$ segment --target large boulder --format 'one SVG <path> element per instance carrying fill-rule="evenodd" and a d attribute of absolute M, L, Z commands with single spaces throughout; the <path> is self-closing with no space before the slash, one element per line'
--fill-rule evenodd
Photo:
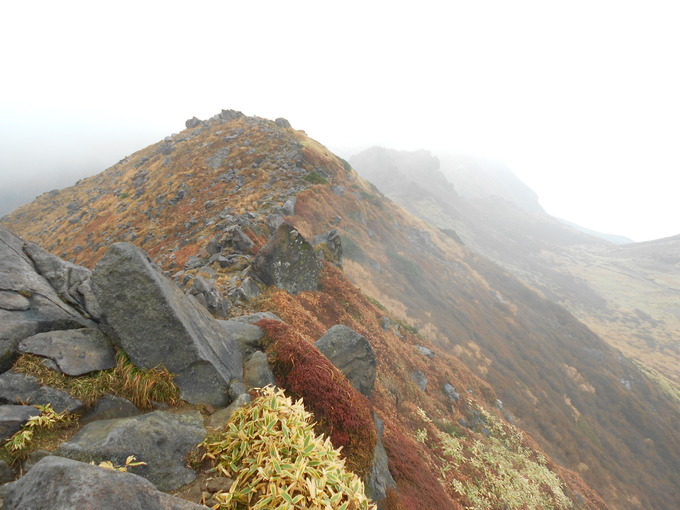
<path fill-rule="evenodd" d="M 36 463 L 28 473 L 16 482 L 12 483 L 4 499 L 4 508 L 15 510 L 89 510 L 112 509 L 139 510 L 206 510 L 203 506 L 179 499 L 159 491 L 150 482 L 135 474 L 120 472 L 60 457 L 48 456 Z"/>
<path fill-rule="evenodd" d="M 376 374 L 376 359 L 374 351 L 367 339 L 350 328 L 343 325 L 335 325 L 328 330 L 314 345 L 344 374 L 352 385 L 360 392 L 366 396 L 370 396 L 373 390 Z"/>
<path fill-rule="evenodd" d="M 125 351 L 135 365 L 144 368 L 163 366 L 173 373 L 182 398 L 191 403 L 207 403 L 221 408 L 229 403 L 227 392 L 229 380 L 243 378 L 242 359 L 239 348 L 206 310 L 180 291 L 151 261 L 143 250 L 128 243 L 115 243 L 96 265 L 92 277 L 95 293 L 102 311 L 102 319 L 111 336 Z"/>
<path fill-rule="evenodd" d="M 183 414 L 156 411 L 135 417 L 96 421 L 87 424 L 70 440 L 60 446 L 56 454 L 84 462 L 96 462 L 109 461 L 122 466 L 128 456 L 133 455 L 139 460 L 147 464 L 129 469 L 149 480 L 162 490 L 173 490 L 193 481 L 196 473 L 187 467 L 185 457 L 193 449 L 205 438 L 206 433 L 201 416 L 198 412 Z"/>
<path fill-rule="evenodd" d="M 296 294 L 303 291 L 312 291 L 317 290 L 322 267 L 313 248 L 295 228 L 285 221 L 277 229 L 265 246 L 261 248 L 252 263 L 249 274 L 266 285 L 274 285 L 292 294 Z"/>
<path fill-rule="evenodd" d="M 28 353 L 52 359 L 62 373 L 69 375 L 76 376 L 99 370 L 106 370 L 116 366 L 115 353 L 110 341 L 99 329 L 86 329 L 45 332 L 26 338 L 19 343 L 18 350 L 23 353 Z"/>

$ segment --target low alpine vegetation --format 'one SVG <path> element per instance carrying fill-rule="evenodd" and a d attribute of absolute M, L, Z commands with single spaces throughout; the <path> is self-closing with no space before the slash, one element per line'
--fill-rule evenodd
<path fill-rule="evenodd" d="M 314 433 L 311 414 L 306 411 L 301 400 L 295 402 L 284 394 L 283 390 L 266 387 L 252 404 L 236 411 L 223 431 L 206 439 L 201 446 L 205 451 L 204 458 L 211 459 L 217 471 L 236 480 L 228 492 L 218 492 L 214 497 L 221 509 L 253 509 L 284 508 L 358 510 L 376 510 L 375 505 L 365 496 L 363 483 L 356 475 L 348 471 L 338 449 L 334 449 L 329 439 Z"/>

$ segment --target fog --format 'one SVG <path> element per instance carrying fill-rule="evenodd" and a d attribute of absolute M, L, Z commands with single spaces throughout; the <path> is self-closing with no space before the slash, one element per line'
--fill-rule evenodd
<path fill-rule="evenodd" d="M 4 3 L 0 10 L 3 79 L 0 83 L 0 214 L 38 194 L 99 172 L 125 156 L 182 129 L 189 117 L 208 118 L 227 107 L 267 118 L 283 117 L 345 158 L 374 144 L 402 150 L 427 149 L 439 154 L 454 152 L 473 153 L 504 162 L 538 194 L 545 211 L 592 229 L 626 236 L 638 241 L 680 234 L 680 203 L 675 196 L 680 159 L 676 146 L 680 136 L 680 75 L 676 70 L 680 42 L 674 3 L 568 2 L 353 2 L 199 2 L 131 2 L 124 0 L 115 3 L 63 2 Z"/>

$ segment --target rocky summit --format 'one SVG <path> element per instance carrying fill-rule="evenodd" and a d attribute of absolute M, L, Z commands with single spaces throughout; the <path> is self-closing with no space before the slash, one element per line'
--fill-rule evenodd
<path fill-rule="evenodd" d="M 252 508 L 474 509 L 481 508 L 665 509 L 680 506 L 680 407 L 670 391 L 563 308 L 479 252 L 471 232 L 484 218 L 478 207 L 476 223 L 451 223 L 437 227 L 396 205 L 340 158 L 283 119 L 272 121 L 226 109 L 209 120 L 189 119 L 184 130 L 123 159 L 113 167 L 62 190 L 47 193 L 0 220 L 0 483 L 5 508 Z M 432 182 L 409 190 L 421 198 L 455 196 L 448 213 L 459 214 L 467 205 L 428 165 Z M 512 196 L 517 200 L 532 198 L 520 186 Z M 404 193 L 394 178 L 388 193 Z M 407 164 L 420 165 L 420 153 Z M 367 161 L 379 162 L 378 150 Z"/>

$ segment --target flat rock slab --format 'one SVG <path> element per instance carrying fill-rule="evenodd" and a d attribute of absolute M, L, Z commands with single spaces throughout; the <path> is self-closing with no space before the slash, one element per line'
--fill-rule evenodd
<path fill-rule="evenodd" d="M 242 357 L 239 348 L 207 311 L 186 295 L 159 270 L 142 249 L 128 243 L 115 243 L 96 265 L 92 277 L 96 297 L 102 313 L 102 318 L 112 339 L 122 347 L 136 366 L 147 369 L 163 365 L 173 374 L 182 398 L 191 403 L 207 403 L 221 408 L 229 403 L 227 391 L 230 379 L 243 379 Z"/>
<path fill-rule="evenodd" d="M 11 291 L 0 291 L 0 308 L 9 311 L 22 311 L 30 309 L 30 301 L 28 298 L 17 292 Z"/>
<path fill-rule="evenodd" d="M 227 335 L 235 341 L 241 350 L 241 353 L 244 359 L 252 355 L 255 351 L 263 349 L 262 341 L 264 337 L 264 331 L 253 324 L 248 322 L 234 319 L 228 320 L 219 320 L 218 322 L 225 331 Z"/>
<path fill-rule="evenodd" d="M 314 345 L 344 374 L 355 389 L 368 397 L 372 393 L 375 381 L 377 364 L 374 351 L 366 338 L 344 325 L 335 325 L 328 330 Z"/>
<path fill-rule="evenodd" d="M 98 421 L 87 424 L 69 441 L 61 445 L 56 454 L 84 462 L 93 462 L 98 463 L 107 460 L 122 466 L 128 456 L 133 455 L 139 460 L 148 464 L 129 469 L 151 481 L 158 489 L 166 491 L 173 490 L 193 481 L 196 472 L 186 467 L 186 455 L 204 439 L 206 433 L 200 413 L 175 414 L 161 411 L 154 412 L 134 417 Z"/>
<path fill-rule="evenodd" d="M 36 416 L 40 414 L 40 412 L 36 407 L 25 405 L 0 405 L 0 442 L 8 439 L 21 429 L 21 428 L 32 416 Z"/>
<path fill-rule="evenodd" d="M 52 359 L 56 364 L 61 372 L 68 375 L 76 376 L 99 370 L 106 370 L 112 368 L 116 365 L 115 352 L 109 339 L 100 330 L 86 328 L 76 330 L 56 331 L 41 333 L 25 339 L 20 342 L 18 348 L 20 352 L 34 354 Z"/>
<path fill-rule="evenodd" d="M 296 294 L 303 291 L 313 291 L 317 290 L 322 266 L 317 257 L 314 249 L 291 224 L 283 222 L 277 229 L 265 246 L 261 248 L 253 260 L 250 271 L 251 275 L 266 285 L 273 285 L 285 290 L 292 294 Z"/>
<path fill-rule="evenodd" d="M 112 419 L 125 418 L 140 415 L 141 412 L 133 403 L 126 399 L 111 395 L 105 395 L 98 399 L 93 409 L 83 416 L 79 423 L 84 424 L 95 421 Z"/>
<path fill-rule="evenodd" d="M 70 396 L 65 392 L 46 386 L 41 386 L 37 379 L 33 376 L 25 374 L 8 371 L 0 375 L 0 404 L 13 404 L 28 403 L 32 405 L 43 405 L 50 404 L 55 411 L 60 413 L 65 412 L 74 413 L 81 412 L 85 406 L 83 402 Z"/>
<path fill-rule="evenodd" d="M 10 486 L 4 501 L 4 508 L 16 510 L 90 510 L 113 509 L 138 510 L 205 510 L 206 507 L 179 499 L 159 491 L 147 480 L 134 474 L 115 471 L 61 457 L 48 456 L 36 463 L 28 473 Z"/>

